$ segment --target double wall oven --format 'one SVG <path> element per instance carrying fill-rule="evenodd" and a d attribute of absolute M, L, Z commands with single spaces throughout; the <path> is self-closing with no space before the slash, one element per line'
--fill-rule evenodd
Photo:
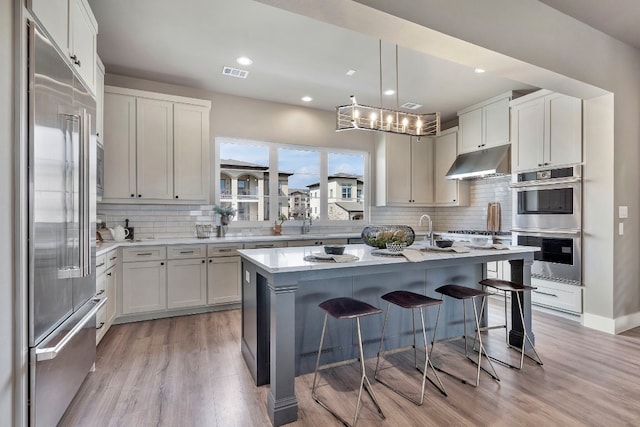
<path fill-rule="evenodd" d="M 535 253 L 532 268 L 532 277 L 578 285 L 581 284 L 582 186 L 581 165 L 571 167 L 520 173 L 514 176 L 513 187 L 513 222 L 514 244 L 539 247 L 540 251 Z"/>

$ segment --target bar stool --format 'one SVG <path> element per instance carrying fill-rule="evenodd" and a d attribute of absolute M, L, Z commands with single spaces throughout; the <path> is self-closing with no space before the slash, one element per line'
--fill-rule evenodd
<path fill-rule="evenodd" d="M 539 365 L 544 365 L 530 338 L 527 331 L 523 315 L 520 294 L 536 289 L 535 287 L 521 284 L 510 281 L 498 279 L 485 279 L 479 282 L 484 288 L 490 287 L 499 291 L 503 292 L 504 300 L 504 305 L 505 323 L 501 325 L 490 326 L 480 329 L 484 330 L 500 328 L 505 328 L 505 337 L 508 347 L 519 350 L 521 354 L 520 359 L 520 365 L 516 366 L 501 360 L 492 356 L 487 356 L 502 364 L 515 369 L 522 369 L 525 355 Z M 523 329 L 523 334 L 522 345 L 520 349 L 510 344 L 508 339 L 507 320 L 507 292 L 511 292 L 516 298 L 518 309 Z M 525 353 L 526 341 L 530 344 L 532 349 L 535 354 L 535 358 L 530 356 Z M 482 314 L 483 307 L 480 314 Z"/>
<path fill-rule="evenodd" d="M 443 395 L 448 396 L 443 385 L 429 358 L 427 339 L 423 307 L 438 305 L 442 304 L 442 300 L 435 299 L 430 297 L 408 291 L 400 290 L 385 294 L 381 298 L 388 302 L 387 307 L 378 354 L 374 378 L 379 382 L 401 396 L 419 406 L 423 404 L 426 381 L 428 379 Z M 419 400 L 414 399 L 408 395 L 390 385 L 378 376 L 380 364 L 380 360 L 387 351 L 383 350 L 383 345 L 391 304 L 407 309 L 411 309 L 413 329 L 413 345 L 392 350 L 393 353 L 398 352 L 413 348 L 414 352 L 414 365 L 417 370 L 422 373 L 422 380 L 421 391 Z M 425 355 L 424 367 L 418 367 L 416 340 L 415 309 L 419 309 L 421 321 Z M 439 386 L 427 377 L 427 371 L 430 366 L 439 384 Z M 434 337 L 436 332 L 434 329 Z"/>
<path fill-rule="evenodd" d="M 360 324 L 360 317 L 382 313 L 382 310 L 364 302 L 351 298 L 345 297 L 341 297 L 324 301 L 318 306 L 325 311 L 325 315 L 314 376 L 312 391 L 312 396 L 315 401 L 327 410 L 342 423 L 347 426 L 355 427 L 357 423 L 360 410 L 361 397 L 363 388 L 367 391 L 378 411 L 382 419 L 386 419 L 375 396 L 365 370 L 365 365 Z M 353 422 L 351 425 L 317 397 L 316 392 L 318 371 L 329 368 L 352 362 L 352 360 L 320 366 L 320 360 L 326 328 L 328 316 L 329 315 L 337 319 L 355 319 L 357 326 L 361 379 Z"/>
<path fill-rule="evenodd" d="M 497 381 L 500 381 L 497 373 L 484 347 L 479 331 L 480 329 L 478 312 L 475 302 L 475 298 L 481 298 L 481 304 L 484 305 L 486 297 L 489 294 L 485 291 L 453 284 L 449 284 L 438 287 L 435 291 L 441 294 L 441 300 L 446 296 L 463 301 L 463 318 L 464 336 L 450 338 L 440 341 L 449 341 L 464 338 L 465 346 L 465 357 L 473 363 L 477 365 L 477 370 L 475 384 L 471 384 L 466 380 L 437 367 L 435 368 L 459 380 L 464 383 L 477 387 L 479 383 L 481 369 Z M 478 356 L 477 361 L 469 357 L 467 341 L 466 300 L 471 300 L 474 311 L 474 318 L 476 325 L 476 333 L 474 339 L 479 342 Z M 481 366 L 482 357 L 483 353 L 485 355 L 493 373 Z M 436 328 L 439 320 L 441 304 L 438 310 L 438 316 L 436 322 Z M 435 335 L 432 344 L 431 351 L 433 351 L 435 342 Z"/>

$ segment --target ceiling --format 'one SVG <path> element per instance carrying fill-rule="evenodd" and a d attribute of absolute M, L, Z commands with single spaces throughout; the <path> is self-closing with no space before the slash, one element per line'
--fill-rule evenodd
<path fill-rule="evenodd" d="M 478 74 L 468 67 L 399 46 L 397 62 L 394 45 L 383 41 L 381 53 L 378 39 L 250 0 L 187 0 L 180 2 L 172 0 L 88 0 L 99 24 L 98 51 L 107 72 L 179 85 L 210 91 L 332 111 L 338 105 L 349 104 L 349 95 L 355 95 L 360 104 L 394 108 L 407 102 L 422 104 L 416 113 L 441 112 L 444 121 L 454 119 L 458 110 L 512 89 L 527 89 L 531 86 L 486 73 Z M 586 16 L 580 7 L 586 1 L 598 6 L 596 10 L 607 9 L 594 0 L 540 0 L 554 8 L 566 7 L 580 19 L 596 19 L 598 16 Z M 247 79 L 233 78 L 220 74 L 224 65 L 249 71 Z M 238 65 L 235 59 L 246 55 L 254 61 L 250 66 Z M 640 34 L 634 26 L 624 33 L 640 42 Z M 397 89 L 397 96 L 381 96 L 381 89 Z M 616 0 L 631 4 L 638 10 L 637 0 Z M 306 104 L 300 99 L 307 94 L 314 100 Z M 357 71 L 352 77 L 345 74 L 349 69 Z M 615 22 L 613 18 L 601 21 Z"/>

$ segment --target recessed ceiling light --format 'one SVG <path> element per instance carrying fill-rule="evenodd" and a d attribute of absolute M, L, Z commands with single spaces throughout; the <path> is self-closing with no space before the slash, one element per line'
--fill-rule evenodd
<path fill-rule="evenodd" d="M 385 95 L 389 96 L 395 94 L 395 90 L 391 89 L 389 89 L 384 91 L 384 95 Z"/>
<path fill-rule="evenodd" d="M 247 66 L 252 64 L 253 62 L 250 58 L 243 56 L 239 57 L 236 60 L 239 64 Z"/>
<path fill-rule="evenodd" d="M 351 69 L 347 71 L 346 74 L 348 76 L 353 76 L 356 72 L 356 70 Z"/>
<path fill-rule="evenodd" d="M 478 74 L 486 73 L 485 72 L 485 70 L 481 68 L 478 67 L 474 69 L 474 72 Z"/>
<path fill-rule="evenodd" d="M 314 99 L 312 97 L 308 96 L 304 96 L 300 99 L 304 102 L 310 102 Z"/>

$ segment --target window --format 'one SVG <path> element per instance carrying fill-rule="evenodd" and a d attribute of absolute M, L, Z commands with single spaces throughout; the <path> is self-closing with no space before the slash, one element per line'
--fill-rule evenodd
<path fill-rule="evenodd" d="M 364 206 L 365 162 L 367 153 L 318 147 L 311 147 L 224 138 L 217 138 L 216 142 L 219 153 L 217 183 L 220 192 L 216 202 L 229 204 L 237 209 L 235 221 L 262 221 L 271 223 L 273 219 L 283 216 L 291 220 L 302 220 L 308 218 L 315 220 L 364 220 Z"/>

